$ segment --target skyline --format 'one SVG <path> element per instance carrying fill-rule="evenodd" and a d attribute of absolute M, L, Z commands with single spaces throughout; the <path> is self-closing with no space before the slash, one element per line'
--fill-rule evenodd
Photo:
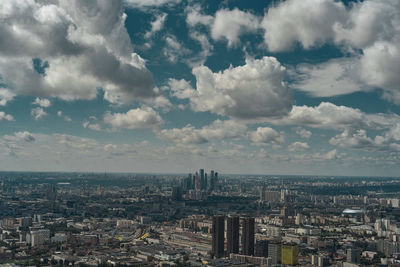
<path fill-rule="evenodd" d="M 132 172 L 137 173 L 188 173 L 203 167 L 217 170 L 221 173 L 287 175 L 382 176 L 399 176 L 400 163 L 400 3 L 396 1 L 340 1 L 326 0 L 241 2 L 232 0 L 215 2 L 174 0 L 78 1 L 5 0 L 0 3 L 0 117 L 0 171 Z"/>

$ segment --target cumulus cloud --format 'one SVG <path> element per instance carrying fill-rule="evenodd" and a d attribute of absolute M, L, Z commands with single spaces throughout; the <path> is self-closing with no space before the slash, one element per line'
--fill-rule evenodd
<path fill-rule="evenodd" d="M 58 97 L 65 100 L 86 99 L 96 98 L 97 88 L 103 88 L 105 92 L 105 98 L 110 101 L 129 103 L 134 99 L 154 97 L 152 74 L 146 69 L 144 60 L 138 55 L 132 52 L 132 45 L 124 24 L 126 16 L 123 11 L 122 1 L 111 1 L 99 0 L 95 1 L 61 0 L 57 2 L 40 1 L 18 1 L 6 0 L 0 2 L 0 33 L 2 37 L 0 43 L 0 74 L 2 78 L 2 83 L 15 94 L 22 94 L 49 97 Z"/>
<path fill-rule="evenodd" d="M 41 98 L 37 97 L 34 101 L 35 102 L 32 102 L 33 105 L 37 105 L 41 107 L 46 108 L 51 106 L 51 104 L 50 100 L 45 98 Z"/>
<path fill-rule="evenodd" d="M 300 1 L 292 0 L 288 1 L 281 2 L 276 6 L 270 7 L 265 15 L 261 25 L 265 30 L 265 34 L 264 38 L 269 50 L 275 52 L 283 51 L 291 49 L 297 42 L 307 49 L 333 39 L 335 32 L 333 26 L 337 23 L 346 22 L 346 8 L 342 2 L 330 0 L 304 0 Z"/>
<path fill-rule="evenodd" d="M 4 106 L 9 102 L 13 100 L 15 96 L 15 94 L 9 90 L 5 88 L 0 88 L 0 106 Z M 1 80 L 1 76 L 0 78 Z"/>
<path fill-rule="evenodd" d="M 271 123 L 279 125 L 299 125 L 325 129 L 347 129 L 345 128 L 360 129 L 365 128 L 378 130 L 387 129 L 391 127 L 400 120 L 400 116 L 393 114 L 371 114 L 365 113 L 358 109 L 344 106 L 340 106 L 327 102 L 322 102 L 317 106 L 313 107 L 309 106 L 294 106 L 290 113 L 287 116 L 277 120 L 270 120 Z"/>
<path fill-rule="evenodd" d="M 160 125 L 163 121 L 159 114 L 156 111 L 149 107 L 140 107 L 142 108 L 132 109 L 125 113 L 113 113 L 109 112 L 105 114 L 104 119 L 104 123 L 108 124 L 117 129 L 122 128 L 129 129 L 150 128 L 155 127 Z"/>
<path fill-rule="evenodd" d="M 365 83 L 370 86 L 382 88 L 386 91 L 386 98 L 398 104 L 400 104 L 400 62 L 400 21 L 399 23 L 399 38 L 394 42 L 376 42 L 374 45 L 363 50 L 363 55 L 360 61 L 361 77 Z"/>
<path fill-rule="evenodd" d="M 383 97 L 398 104 L 400 103 L 399 79 L 400 65 L 400 2 L 395 0 L 382 1 L 372 0 L 352 3 L 347 9 L 341 1 L 325 0 L 310 0 L 300 1 L 288 0 L 268 9 L 261 24 L 265 31 L 265 41 L 270 51 L 278 52 L 292 49 L 296 43 L 300 43 L 304 48 L 308 49 L 326 43 L 333 43 L 345 50 L 350 51 L 351 57 L 330 60 L 316 65 L 302 64 L 297 67 L 297 74 L 294 78 L 295 82 L 292 87 L 308 92 L 313 96 L 324 97 L 352 93 L 358 91 L 368 91 L 374 88 L 382 88 L 384 92 Z"/>
<path fill-rule="evenodd" d="M 302 138 L 307 138 L 307 139 L 311 137 L 312 136 L 312 132 L 305 129 L 301 127 L 297 127 L 296 129 L 295 127 L 295 131 L 296 135 L 297 135 Z"/>
<path fill-rule="evenodd" d="M 228 46 L 232 46 L 236 44 L 240 41 L 239 36 L 245 33 L 249 33 L 257 31 L 259 27 L 259 22 L 258 17 L 250 13 L 245 12 L 238 9 L 229 10 L 227 9 L 221 9 L 216 12 L 214 21 L 211 27 L 211 35 L 214 40 L 219 40 L 223 38 L 228 41 Z"/>
<path fill-rule="evenodd" d="M 292 105 L 292 96 L 291 92 L 283 82 L 285 73 L 285 69 L 274 57 L 265 57 L 261 59 L 246 59 L 246 65 L 235 67 L 231 67 L 221 72 L 214 73 L 206 66 L 195 67 L 192 71 L 196 79 L 196 91 L 185 81 L 170 80 L 169 85 L 174 96 L 178 98 L 184 99 L 188 98 L 192 109 L 196 111 L 210 111 L 214 113 L 240 119 L 256 119 L 283 116 L 290 112 Z"/>
<path fill-rule="evenodd" d="M 162 13 L 162 14 L 157 15 L 154 21 L 151 22 L 151 30 L 145 34 L 145 38 L 150 38 L 156 33 L 160 31 L 164 26 L 165 21 L 167 17 L 167 15 L 166 13 Z"/>
<path fill-rule="evenodd" d="M 277 144 L 284 143 L 285 141 L 284 133 L 283 132 L 279 133 L 275 130 L 269 127 L 258 127 L 256 131 L 252 132 L 249 133 L 249 139 L 252 143 L 261 144 Z"/>
<path fill-rule="evenodd" d="M 292 152 L 302 151 L 307 150 L 310 148 L 308 144 L 305 142 L 294 142 L 288 146 L 288 150 Z"/>
<path fill-rule="evenodd" d="M 248 12 L 242 11 L 236 8 L 232 10 L 226 9 L 221 9 L 216 12 L 214 16 L 203 14 L 199 5 L 195 5 L 186 8 L 185 11 L 187 15 L 186 21 L 190 28 L 194 28 L 199 25 L 207 26 L 211 32 L 211 36 L 215 41 L 226 40 L 229 48 L 236 45 L 241 42 L 240 41 L 239 37 L 244 34 L 249 33 L 253 33 L 259 30 L 260 19 L 256 16 Z"/>
<path fill-rule="evenodd" d="M 14 119 L 12 115 L 8 114 L 4 113 L 6 112 L 0 111 L 0 121 L 4 120 L 9 121 L 13 121 Z"/>
<path fill-rule="evenodd" d="M 182 128 L 164 129 L 156 133 L 162 139 L 174 142 L 174 143 L 195 144 L 203 144 L 208 142 L 212 139 L 223 140 L 229 138 L 235 138 L 244 137 L 247 129 L 246 125 L 236 121 L 230 120 L 223 121 L 219 120 L 215 120 L 212 124 L 205 126 L 200 129 L 196 129 L 193 125 L 188 125 Z"/>
<path fill-rule="evenodd" d="M 375 146 L 375 144 L 373 140 L 367 136 L 366 131 L 367 130 L 359 129 L 361 130 L 351 131 L 346 129 L 344 132 L 330 139 L 329 142 L 330 144 L 346 148 L 355 148 L 359 149 L 364 148 L 370 148 L 374 146 Z"/>
<path fill-rule="evenodd" d="M 47 113 L 42 109 L 44 108 L 38 107 L 36 108 L 31 109 L 31 115 L 34 119 L 35 120 L 39 120 L 43 118 L 49 114 Z"/>

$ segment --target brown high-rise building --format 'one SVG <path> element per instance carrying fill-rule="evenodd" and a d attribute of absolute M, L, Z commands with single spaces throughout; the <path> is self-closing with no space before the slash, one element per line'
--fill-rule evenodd
<path fill-rule="evenodd" d="M 255 222 L 254 218 L 243 218 L 242 221 L 242 237 L 241 241 L 242 245 L 242 254 L 247 255 L 254 255 L 254 230 Z"/>
<path fill-rule="evenodd" d="M 212 221 L 212 256 L 219 258 L 223 256 L 224 254 L 224 230 L 225 226 L 224 221 L 224 216 L 213 216 Z"/>
<path fill-rule="evenodd" d="M 233 216 L 227 218 L 227 252 L 228 254 L 232 253 L 237 254 L 239 253 L 239 217 L 235 216 Z"/>

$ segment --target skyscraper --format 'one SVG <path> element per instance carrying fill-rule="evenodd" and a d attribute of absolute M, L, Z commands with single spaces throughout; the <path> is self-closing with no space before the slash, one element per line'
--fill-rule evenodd
<path fill-rule="evenodd" d="M 235 216 L 233 216 L 227 218 L 227 252 L 228 254 L 232 253 L 236 254 L 239 253 L 239 217 Z"/>
<path fill-rule="evenodd" d="M 200 190 L 201 189 L 200 186 L 199 175 L 197 171 L 195 174 L 195 188 L 196 190 Z"/>
<path fill-rule="evenodd" d="M 215 182 L 214 174 L 214 170 L 211 170 L 210 173 L 210 179 L 209 188 L 211 191 L 214 190 Z"/>
<path fill-rule="evenodd" d="M 242 240 L 241 238 L 242 244 L 242 254 L 247 255 L 254 255 L 254 228 L 255 222 L 254 218 L 243 218 L 242 221 Z"/>
<path fill-rule="evenodd" d="M 204 169 L 200 169 L 200 187 L 202 191 L 204 188 L 205 180 L 204 182 L 205 178 L 204 173 Z"/>
<path fill-rule="evenodd" d="M 268 241 L 266 240 L 257 240 L 255 246 L 255 256 L 258 257 L 268 257 Z"/>
<path fill-rule="evenodd" d="M 224 216 L 213 216 L 212 221 L 212 256 L 219 258 L 223 256 L 224 252 Z"/>

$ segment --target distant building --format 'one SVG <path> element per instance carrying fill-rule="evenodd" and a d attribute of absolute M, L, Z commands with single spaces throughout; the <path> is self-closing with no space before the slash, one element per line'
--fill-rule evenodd
<path fill-rule="evenodd" d="M 35 246 L 41 245 L 49 241 L 50 239 L 50 230 L 48 229 L 42 229 L 38 230 L 35 230 L 30 232 L 30 240 L 32 247 L 37 247 Z"/>
<path fill-rule="evenodd" d="M 257 240 L 255 246 L 255 256 L 258 257 L 268 257 L 268 241 L 266 240 Z"/>
<path fill-rule="evenodd" d="M 204 169 L 200 169 L 200 189 L 203 190 L 205 189 L 205 180 Z"/>
<path fill-rule="evenodd" d="M 260 189 L 260 202 L 264 202 L 265 201 L 266 193 L 266 188 L 265 186 L 261 186 Z"/>
<path fill-rule="evenodd" d="M 294 265 L 298 264 L 298 256 L 299 250 L 297 245 L 284 245 L 282 246 L 281 255 L 281 263 L 285 265 Z"/>
<path fill-rule="evenodd" d="M 214 216 L 212 219 L 212 256 L 219 258 L 223 256 L 224 252 L 224 216 Z"/>
<path fill-rule="evenodd" d="M 347 249 L 347 262 L 354 263 L 360 263 L 361 253 L 361 249 L 357 248 L 351 248 Z"/>
<path fill-rule="evenodd" d="M 235 216 L 233 216 L 227 218 L 227 253 L 229 254 L 233 253 L 235 254 L 239 253 L 239 225 L 239 217 Z"/>
<path fill-rule="evenodd" d="M 242 245 L 242 254 L 245 255 L 254 255 L 254 232 L 255 222 L 254 218 L 243 218 L 242 221 L 242 239 L 241 237 Z"/>
<path fill-rule="evenodd" d="M 277 243 L 269 243 L 268 246 L 268 257 L 272 258 L 271 259 L 271 263 L 274 264 L 279 264 L 281 261 L 281 244 Z"/>
<path fill-rule="evenodd" d="M 182 188 L 179 186 L 174 186 L 172 190 L 172 200 L 175 201 L 181 201 L 182 199 Z"/>
<path fill-rule="evenodd" d="M 281 192 L 277 191 L 266 191 L 265 194 L 265 201 L 271 203 L 276 203 L 280 202 Z"/>

